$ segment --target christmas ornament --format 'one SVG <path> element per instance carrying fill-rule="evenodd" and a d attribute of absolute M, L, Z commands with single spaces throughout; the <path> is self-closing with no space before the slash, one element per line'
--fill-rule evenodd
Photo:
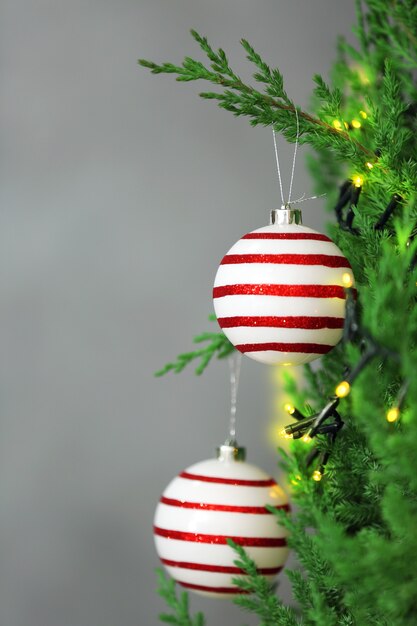
<path fill-rule="evenodd" d="M 353 284 L 353 276 L 350 264 L 338 247 L 326 236 L 302 225 L 301 211 L 286 205 L 271 212 L 271 225 L 249 232 L 237 242 L 224 257 L 216 274 L 213 292 L 215 312 L 220 326 L 233 345 L 244 354 L 260 362 L 271 364 L 296 365 L 312 361 L 331 350 L 342 338 L 345 313 L 345 297 L 344 284 L 348 277 Z"/>
<path fill-rule="evenodd" d="M 178 475 L 165 489 L 156 510 L 154 522 L 154 530 L 156 549 L 162 562 L 172 577 L 183 586 L 202 595 L 225 597 L 242 592 L 232 582 L 233 577 L 246 575 L 233 564 L 237 556 L 226 540 L 230 538 L 244 548 L 257 565 L 259 571 L 270 580 L 282 569 L 287 557 L 286 530 L 278 524 L 276 516 L 265 508 L 266 503 L 277 508 L 289 509 L 287 497 L 280 486 L 262 470 L 244 461 L 244 449 L 225 444 L 219 448 L 217 458 L 196 463 Z"/>

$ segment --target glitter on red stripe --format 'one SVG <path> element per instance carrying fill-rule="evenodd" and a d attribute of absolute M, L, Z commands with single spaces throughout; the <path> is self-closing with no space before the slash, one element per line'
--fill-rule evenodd
<path fill-rule="evenodd" d="M 240 506 L 191 502 L 178 500 L 169 498 L 162 496 L 160 500 L 161 503 L 170 506 L 191 509 L 205 510 L 251 514 L 272 514 L 272 512 L 264 507 L 246 506 Z M 288 504 L 280 505 L 274 506 L 275 509 L 280 510 L 291 510 Z"/>
<path fill-rule="evenodd" d="M 231 594 L 244 594 L 246 595 L 250 592 L 246 591 L 243 591 L 237 587 L 220 587 L 206 586 L 189 583 L 187 583 L 180 581 L 176 581 L 181 585 L 186 588 L 202 591 L 214 593 Z"/>
<path fill-rule="evenodd" d="M 336 268 L 351 268 L 350 263 L 345 257 L 341 256 L 317 254 L 232 254 L 228 254 L 221 260 L 221 265 L 230 264 L 266 263 L 275 264 L 298 265 L 317 265 Z"/>
<path fill-rule="evenodd" d="M 338 285 L 330 285 L 304 284 L 300 285 L 262 284 L 235 284 L 231 285 L 218 286 L 213 288 L 213 298 L 218 298 L 226 296 L 243 295 L 277 296 L 288 297 L 333 298 L 345 299 L 345 291 L 343 287 Z"/>
<path fill-rule="evenodd" d="M 217 320 L 221 328 L 250 327 L 263 327 L 284 328 L 307 329 L 321 329 L 325 328 L 338 329 L 343 328 L 345 319 L 336 317 L 295 316 L 278 317 L 274 316 L 232 316 L 230 317 L 222 317 Z"/>
<path fill-rule="evenodd" d="M 243 569 L 232 566 L 225 566 L 206 564 L 186 562 L 177 561 L 161 558 L 162 563 L 167 566 L 193 570 L 212 572 L 239 575 L 247 575 Z M 282 567 L 273 567 L 269 568 L 257 568 L 257 573 L 264 575 L 274 575 L 278 573 L 282 570 Z"/>
<path fill-rule="evenodd" d="M 179 474 L 180 477 L 191 480 L 196 480 L 206 482 L 225 484 L 239 486 L 262 487 L 266 487 L 276 485 L 276 481 L 272 478 L 267 479 L 263 480 L 250 480 L 234 478 L 217 477 L 213 476 L 200 475 L 191 473 L 185 471 Z"/>
<path fill-rule="evenodd" d="M 277 240 L 313 240 L 324 241 L 328 242 L 333 243 L 330 238 L 323 234 L 315 233 L 285 233 L 266 232 L 262 233 L 249 233 L 241 238 L 244 239 L 257 239 L 264 240 L 262 239 Z"/>
<path fill-rule="evenodd" d="M 227 545 L 227 538 L 242 546 L 247 547 L 285 547 L 287 544 L 286 539 L 282 537 L 253 537 L 222 535 L 216 535 L 196 533 L 165 529 L 154 526 L 154 534 L 168 539 L 192 542 L 222 545 Z"/>
<path fill-rule="evenodd" d="M 270 342 L 268 343 L 263 343 L 245 344 L 235 345 L 235 348 L 244 353 L 248 352 L 269 351 L 314 354 L 325 354 L 331 350 L 334 346 L 330 345 L 310 343 L 286 343 Z"/>

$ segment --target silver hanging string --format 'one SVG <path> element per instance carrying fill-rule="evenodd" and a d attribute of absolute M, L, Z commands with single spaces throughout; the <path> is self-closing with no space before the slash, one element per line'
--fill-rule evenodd
<path fill-rule="evenodd" d="M 285 203 L 282 182 L 280 166 L 278 152 L 276 140 L 276 135 L 275 130 L 276 129 L 272 128 L 275 153 L 277 170 L 278 177 L 280 189 L 282 204 L 284 207 Z"/>
<path fill-rule="evenodd" d="M 290 202 L 292 203 L 290 204 L 295 204 L 304 202 L 305 201 L 316 199 L 323 197 L 327 195 L 328 194 L 324 193 L 322 194 L 313 196 L 305 198 L 305 194 L 298 199 Z"/>
<path fill-rule="evenodd" d="M 276 133 L 274 128 L 272 128 L 277 171 L 280 189 L 282 204 L 282 208 L 286 208 L 290 203 L 293 204 L 301 203 L 305 201 L 316 199 L 325 196 L 326 194 L 317 195 L 305 198 L 305 194 L 300 198 L 292 202 L 291 199 L 293 185 L 295 170 L 297 154 L 299 143 L 300 130 L 299 121 L 299 117 L 297 108 L 294 108 L 296 119 L 296 138 L 293 156 L 292 166 L 289 190 L 288 201 L 285 203 L 284 197 L 278 151 L 276 139 Z"/>
<path fill-rule="evenodd" d="M 230 376 L 231 398 L 231 402 L 229 426 L 229 436 L 227 441 L 228 445 L 236 445 L 236 423 L 237 401 L 237 395 L 241 368 L 242 354 L 235 350 L 228 359 L 229 363 Z"/>
<path fill-rule="evenodd" d="M 288 204 L 290 204 L 291 200 L 292 189 L 294 176 L 295 168 L 299 138 L 299 118 L 297 108 L 295 108 L 296 122 L 297 126 L 296 135 L 296 139 L 293 157 L 292 168 L 291 174 L 290 185 L 288 199 Z"/>

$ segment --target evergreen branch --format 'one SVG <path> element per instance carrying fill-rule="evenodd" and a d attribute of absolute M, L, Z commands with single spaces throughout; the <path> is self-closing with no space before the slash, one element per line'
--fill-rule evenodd
<path fill-rule="evenodd" d="M 171 371 L 177 374 L 181 372 L 193 361 L 200 358 L 200 363 L 194 372 L 198 375 L 201 375 L 212 359 L 217 355 L 217 359 L 222 359 L 230 355 L 235 349 L 223 332 L 213 333 L 215 332 L 205 332 L 193 338 L 194 343 L 208 342 L 206 346 L 196 350 L 184 353 L 178 355 L 175 361 L 168 363 L 160 370 L 155 373 L 155 376 L 160 377 Z M 215 319 L 214 315 L 209 317 L 210 320 Z"/>
<path fill-rule="evenodd" d="M 393 0 L 393 4 L 396 11 L 396 16 L 399 27 L 404 33 L 415 50 L 417 49 L 417 7 L 414 0 L 410 0 L 406 2 L 399 3 L 398 0 Z M 412 60 L 415 61 L 414 57 Z"/>
<path fill-rule="evenodd" d="M 157 569 L 158 583 L 158 587 L 157 592 L 165 601 L 168 607 L 172 609 L 172 614 L 163 613 L 159 615 L 160 621 L 177 626 L 204 626 L 205 622 L 204 615 L 200 612 L 196 613 L 195 618 L 191 617 L 189 613 L 188 594 L 184 591 L 178 596 L 176 592 L 176 585 L 174 580 L 166 577 L 162 570 Z"/>
<path fill-rule="evenodd" d="M 309 581 L 300 571 L 296 570 L 286 570 L 287 576 L 291 582 L 292 590 L 295 599 L 299 604 L 302 608 L 305 613 L 308 613 L 311 609 L 313 603 L 312 596 L 312 592 L 311 585 Z"/>
<path fill-rule="evenodd" d="M 379 38 L 378 43 L 383 51 L 387 53 L 395 53 L 396 61 L 397 66 L 414 70 L 417 66 L 417 7 L 414 0 L 403 0 L 399 3 L 398 0 L 390 0 L 390 2 L 382 2 L 378 0 L 367 0 L 371 10 L 371 23 L 374 36 Z"/>
<path fill-rule="evenodd" d="M 258 573 L 255 562 L 246 554 L 245 550 L 230 539 L 226 541 L 235 551 L 239 558 L 234 561 L 235 565 L 241 569 L 246 573 L 246 577 L 234 578 L 233 581 L 244 593 L 237 596 L 233 602 L 246 610 L 257 615 L 262 619 L 261 626 L 300 626 L 304 623 L 298 620 L 294 611 L 290 607 L 285 607 L 282 602 L 275 594 L 273 585 L 263 576 Z M 243 594 L 252 594 L 249 597 Z"/>
<path fill-rule="evenodd" d="M 199 61 L 186 57 L 180 67 L 170 63 L 158 64 L 154 62 L 142 59 L 138 61 L 140 65 L 149 69 L 155 74 L 166 73 L 176 74 L 179 81 L 193 81 L 202 79 L 224 88 L 223 93 L 204 92 L 199 95 L 207 99 L 215 99 L 219 101 L 219 106 L 238 115 L 250 116 L 252 124 L 272 125 L 289 139 L 294 141 L 296 134 L 295 106 L 285 92 L 281 73 L 276 69 L 271 71 L 268 66 L 254 50 L 246 40 L 242 40 L 242 45 L 247 53 L 249 60 L 255 64 L 260 71 L 255 76 L 256 82 L 267 83 L 266 93 L 261 93 L 251 86 L 244 83 L 230 68 L 226 55 L 221 49 L 216 53 L 208 43 L 207 39 L 193 30 L 191 33 L 211 62 L 211 70 Z M 361 153 L 368 158 L 373 158 L 374 154 L 353 136 L 343 130 L 334 128 L 331 124 L 302 110 L 297 109 L 300 121 L 305 123 L 300 125 L 300 136 L 317 148 L 321 141 L 317 135 L 321 133 L 327 146 L 340 152 L 342 157 L 347 155 L 346 143 L 354 153 Z M 333 110 L 339 97 L 338 91 L 325 94 L 321 88 L 322 96 L 330 96 L 329 110 Z"/>
<path fill-rule="evenodd" d="M 254 73 L 254 77 L 257 82 L 262 82 L 267 84 L 266 92 L 271 96 L 280 98 L 289 106 L 294 107 L 293 103 L 289 98 L 284 88 L 283 77 L 280 71 L 276 67 L 272 72 L 267 64 L 263 61 L 261 57 L 245 39 L 241 39 L 241 44 L 246 51 L 248 60 L 255 64 L 261 72 Z"/>
<path fill-rule="evenodd" d="M 312 78 L 317 85 L 313 93 L 326 104 L 322 108 L 323 114 L 335 117 L 339 117 L 342 98 L 342 94 L 338 88 L 333 90 L 328 86 L 320 75 L 317 74 Z"/>

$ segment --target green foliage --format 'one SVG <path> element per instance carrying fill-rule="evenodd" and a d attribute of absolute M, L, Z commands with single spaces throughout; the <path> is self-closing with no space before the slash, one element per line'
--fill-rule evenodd
<path fill-rule="evenodd" d="M 298 556 L 299 566 L 288 573 L 300 614 L 284 606 L 241 548 L 235 546 L 239 556 L 239 566 L 247 573 L 237 584 L 250 594 L 237 597 L 238 604 L 259 616 L 262 625 L 345 626 L 414 626 L 417 622 L 417 535 L 415 531 L 417 520 L 417 334 L 417 83 L 417 5 L 414 0 L 356 0 L 358 47 L 339 39 L 336 60 L 329 82 L 315 75 L 311 111 L 298 110 L 302 142 L 311 146 L 309 165 L 317 192 L 327 194 L 329 210 L 336 204 L 339 184 L 357 174 L 364 180 L 355 211 L 356 235 L 331 224 L 329 228 L 332 238 L 349 259 L 355 274 L 361 325 L 384 349 L 356 378 L 350 395 L 337 406 L 345 425 L 332 447 L 324 436 L 317 436 L 311 444 L 293 441 L 290 454 L 280 450 L 281 464 L 288 477 L 297 514 L 272 511 L 290 532 L 289 543 Z M 283 78 L 278 69 L 272 69 L 245 40 L 241 42 L 250 63 L 255 66 L 254 86 L 245 83 L 233 72 L 223 50 L 215 52 L 204 37 L 192 32 L 210 63 L 185 59 L 181 66 L 140 61 L 155 73 L 173 73 L 180 80 L 203 80 L 216 86 L 218 91 L 201 94 L 236 115 L 248 117 L 250 123 L 272 126 L 294 142 L 296 134 L 295 106 L 285 91 Z M 297 407 L 307 415 L 320 411 L 348 368 L 353 368 L 362 356 L 362 345 L 356 344 L 340 344 L 316 364 L 305 367 L 305 383 L 300 389 L 290 375 L 285 377 L 285 387 Z M 311 479 L 314 466 L 306 463 L 313 444 L 321 452 L 331 452 L 324 476 L 318 483 Z M 234 348 L 209 333 L 209 353 L 189 353 L 203 358 L 223 355 Z M 404 380 L 410 383 L 399 420 L 391 424 L 384 418 L 388 409 L 396 405 Z M 401 202 L 382 230 L 374 228 L 394 194 L 401 196 Z M 185 355 L 167 368 L 179 372 L 194 356 Z"/>
<path fill-rule="evenodd" d="M 228 110 L 237 116 L 248 116 L 253 126 L 259 125 L 270 126 L 281 132 L 290 141 L 295 141 L 297 129 L 294 103 L 290 100 L 284 88 L 283 78 L 278 69 L 271 70 L 245 39 L 241 43 L 247 54 L 247 58 L 256 66 L 257 70 L 254 75 L 254 80 L 262 85 L 264 93 L 244 83 L 231 68 L 223 50 L 214 51 L 206 39 L 194 31 L 190 32 L 208 58 L 209 68 L 199 61 L 186 57 L 181 65 L 166 63 L 159 64 L 143 59 L 139 60 L 139 64 L 149 69 L 155 74 L 165 73 L 176 75 L 178 81 L 204 80 L 221 88 L 219 92 L 201 92 L 200 97 L 216 100 L 221 108 Z M 323 100 L 323 109 L 320 116 L 315 117 L 298 109 L 300 134 L 300 141 L 318 148 L 326 147 L 334 150 L 335 156 L 342 159 L 349 158 L 362 162 L 365 155 L 370 156 L 369 151 L 353 136 L 335 129 L 325 118 L 328 113 L 337 109 L 341 95 L 337 90 L 331 91 L 320 76 L 316 76 L 317 92 Z"/>
<path fill-rule="evenodd" d="M 314 81 L 317 85 L 314 91 L 314 95 L 323 102 L 323 106 L 321 107 L 320 111 L 323 116 L 338 117 L 340 116 L 340 109 L 342 101 L 342 94 L 338 88 L 332 90 L 324 81 L 320 75 L 314 75 Z"/>
<path fill-rule="evenodd" d="M 171 371 L 175 373 L 179 373 L 189 364 L 196 359 L 200 359 L 200 363 L 194 372 L 198 375 L 201 375 L 212 359 L 215 355 L 219 359 L 225 358 L 234 352 L 234 347 L 222 332 L 204 332 L 193 339 L 194 343 L 198 344 L 204 342 L 208 342 L 207 345 L 199 349 L 178 355 L 176 361 L 166 364 L 162 369 L 155 373 L 155 376 L 162 376 Z M 209 316 L 209 319 L 213 321 L 216 316 Z"/>
<path fill-rule="evenodd" d="M 231 540 L 228 540 L 228 544 L 235 550 L 239 558 L 234 561 L 235 565 L 243 570 L 248 575 L 234 579 L 234 583 L 245 593 L 237 596 L 234 601 L 244 609 L 259 616 L 261 619 L 260 626 L 272 626 L 276 624 L 280 624 L 280 626 L 300 626 L 304 623 L 298 620 L 294 611 L 289 608 L 284 606 L 281 600 L 276 596 L 273 586 L 262 575 L 258 574 L 255 562 L 246 554 L 243 548 Z"/>
<path fill-rule="evenodd" d="M 188 594 L 184 591 L 178 596 L 176 592 L 176 587 L 175 582 L 171 579 L 167 578 L 161 570 L 157 570 L 158 578 L 158 593 L 164 600 L 168 607 L 172 609 L 173 613 L 169 614 L 165 613 L 159 615 L 159 619 L 164 623 L 173 624 L 177 626 L 204 626 L 205 622 L 204 615 L 199 611 L 194 618 L 190 616 L 189 609 Z"/>

